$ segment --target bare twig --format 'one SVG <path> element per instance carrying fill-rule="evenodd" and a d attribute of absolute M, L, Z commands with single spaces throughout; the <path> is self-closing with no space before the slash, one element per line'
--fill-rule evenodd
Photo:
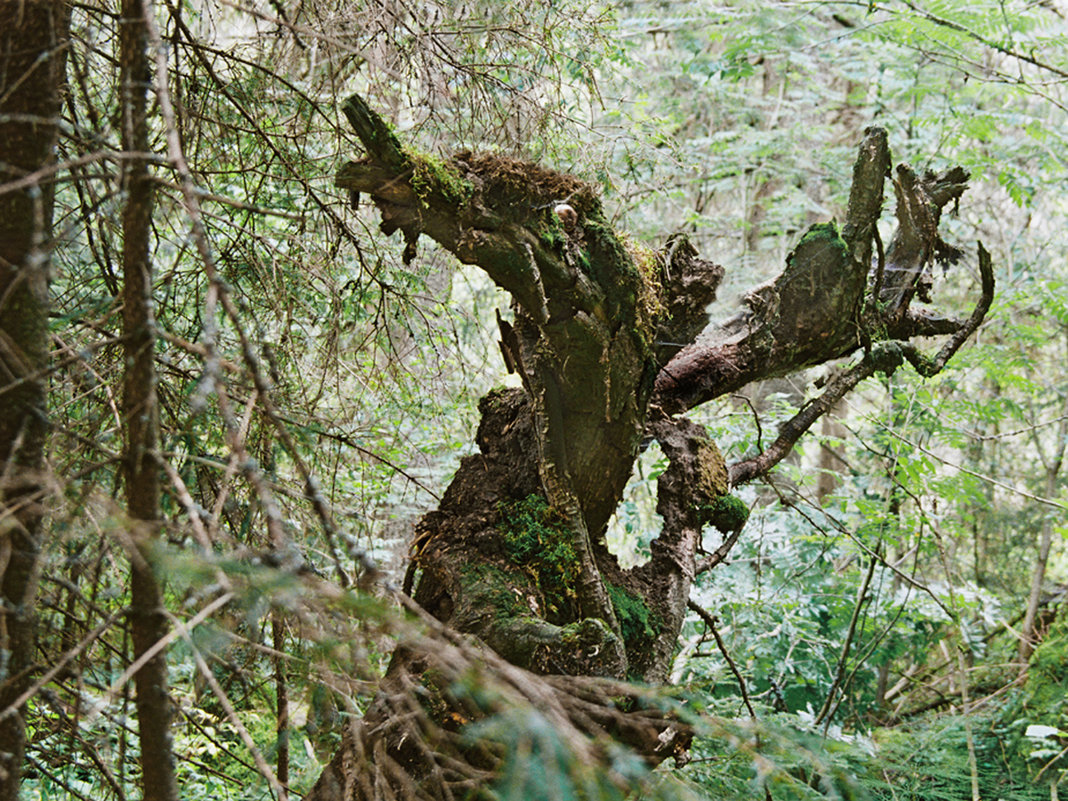
<path fill-rule="evenodd" d="M 869 566 L 861 585 L 858 590 L 855 604 L 842 646 L 835 676 L 824 703 L 814 722 L 817 726 L 821 722 L 825 722 L 824 729 L 824 735 L 826 735 L 831 719 L 830 715 L 837 691 L 841 684 L 846 668 L 846 664 L 859 619 L 861 610 L 865 603 L 868 589 L 872 579 L 878 559 L 873 555 L 869 561 Z"/>
<path fill-rule="evenodd" d="M 756 721 L 756 714 L 749 698 L 745 681 L 729 653 L 718 632 L 716 625 L 717 619 L 694 601 L 689 600 L 687 605 L 689 609 L 697 613 L 708 627 L 715 639 L 718 648 L 728 664 L 738 683 L 744 703 L 752 720 Z"/>
<path fill-rule="evenodd" d="M 713 568 L 724 561 L 737 542 L 742 532 L 743 528 L 737 528 L 727 534 L 722 543 L 710 554 L 705 558 L 698 562 L 695 570 L 695 574 L 700 574 Z"/>

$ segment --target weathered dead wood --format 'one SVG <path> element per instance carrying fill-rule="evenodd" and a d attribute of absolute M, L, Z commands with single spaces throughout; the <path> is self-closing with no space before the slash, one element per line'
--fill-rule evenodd
<path fill-rule="evenodd" d="M 873 339 L 905 340 L 915 336 L 952 333 L 957 348 L 978 325 L 910 309 L 913 298 L 930 301 L 931 264 L 957 262 L 964 253 L 942 239 L 937 229 L 943 207 L 958 200 L 966 187 L 967 173 L 959 167 L 918 177 L 907 165 L 898 165 L 894 182 L 898 227 L 888 249 L 872 264 L 872 241 L 878 242 L 876 224 L 881 213 L 884 178 L 891 163 L 884 130 L 869 127 L 859 149 L 845 225 L 840 235 L 832 224 L 812 227 L 788 258 L 786 269 L 774 280 L 751 291 L 745 298 L 746 310 L 716 327 L 710 335 L 683 349 L 658 374 L 652 403 L 675 415 L 757 380 L 784 375 L 870 348 Z M 920 361 L 911 348 L 903 348 L 910 361 Z M 983 285 L 982 298 L 992 297 L 993 288 Z"/>
<path fill-rule="evenodd" d="M 650 428 L 669 460 L 669 466 L 657 480 L 657 511 L 664 520 L 660 534 L 651 544 L 651 560 L 632 571 L 627 586 L 644 598 L 654 599 L 659 628 L 658 635 L 632 656 L 631 671 L 644 681 L 655 684 L 666 680 L 684 618 L 692 584 L 697 573 L 696 554 L 702 543 L 702 530 L 713 520 L 716 503 L 728 492 L 727 472 L 722 455 L 703 427 L 684 418 L 663 418 L 652 423 Z"/>
<path fill-rule="evenodd" d="M 512 665 L 492 651 L 439 623 L 410 601 L 398 598 L 423 626 L 418 635 L 402 642 L 380 691 L 364 718 L 352 722 L 343 735 L 343 744 L 304 801 L 371 801 L 384 798 L 437 799 L 479 788 L 488 789 L 498 777 L 510 745 L 530 743 L 540 725 L 547 726 L 556 740 L 565 743 L 574 757 L 568 768 L 579 782 L 583 776 L 603 776 L 623 790 L 632 789 L 633 777 L 617 774 L 618 742 L 627 745 L 651 767 L 670 757 L 683 762 L 694 730 L 673 709 L 683 709 L 659 692 L 623 682 L 585 676 L 539 676 Z M 477 737 L 464 732 L 490 721 Z M 492 726 L 493 717 L 505 722 L 504 728 Z"/>
<path fill-rule="evenodd" d="M 911 342 L 900 340 L 886 340 L 873 344 L 856 365 L 836 376 L 820 396 L 810 401 L 795 415 L 781 426 L 776 440 L 762 453 L 731 465 L 729 470 L 731 486 L 737 486 L 765 474 L 788 454 L 799 439 L 817 420 L 863 380 L 878 372 L 890 375 L 906 360 L 923 376 L 930 377 L 940 372 L 965 341 L 975 332 L 984 319 L 993 299 L 994 279 L 989 253 L 978 243 L 978 263 L 981 280 L 981 295 L 970 317 L 958 325 L 951 336 L 933 358 L 925 355 Z"/>
<path fill-rule="evenodd" d="M 343 166 L 336 181 L 339 187 L 368 194 L 380 209 L 385 233 L 401 230 L 407 242 L 405 258 L 412 257 L 419 236 L 428 235 L 465 262 L 477 264 L 514 297 L 516 317 L 509 353 L 523 380 L 534 423 L 534 457 L 545 497 L 567 518 L 582 568 L 577 589 L 583 614 L 615 623 L 612 608 L 594 562 L 594 544 L 618 501 L 641 437 L 641 423 L 651 384 L 654 292 L 637 268 L 631 255 L 607 225 L 592 189 L 579 180 L 506 158 L 460 154 L 446 162 L 404 150 L 382 121 L 358 98 L 350 98 L 344 109 L 368 153 L 368 159 Z M 567 226 L 556 207 L 568 207 Z M 649 295 L 645 306 L 637 300 Z"/>
<path fill-rule="evenodd" d="M 340 168 L 337 186 L 370 197 L 381 214 L 383 232 L 404 234 L 406 261 L 416 257 L 419 237 L 429 236 L 466 263 L 477 264 L 513 297 L 514 320 L 499 319 L 503 360 L 522 379 L 523 389 L 493 392 L 482 401 L 477 454 L 464 459 L 439 508 L 419 522 L 406 588 L 438 624 L 475 636 L 497 652 L 488 670 L 573 674 L 539 679 L 527 700 L 561 710 L 568 726 L 594 742 L 608 735 L 656 761 L 678 731 L 674 724 L 633 704 L 621 711 L 610 698 L 631 696 L 607 677 L 635 676 L 656 684 L 665 677 L 696 573 L 722 560 L 737 539 L 746 511 L 721 503 L 729 486 L 767 473 L 814 421 L 865 377 L 910 361 L 922 370 L 939 370 L 984 317 L 993 288 L 988 256 L 980 249 L 983 296 L 970 319 L 960 322 L 909 309 L 913 296 L 924 297 L 928 263 L 960 253 L 937 237 L 941 208 L 964 190 L 962 170 L 917 179 L 907 167 L 897 170 L 898 232 L 884 253 L 877 229 L 891 159 L 884 130 L 869 128 L 859 149 L 845 225 L 817 224 L 797 244 L 780 276 L 748 294 L 743 311 L 697 341 L 723 269 L 701 258 L 684 238 L 671 238 L 659 255 L 627 243 L 612 231 L 589 184 L 519 161 L 464 152 L 444 161 L 408 150 L 362 100 L 354 97 L 344 108 L 368 156 Z M 445 667 L 438 656 L 413 643 L 397 653 L 377 704 L 352 734 L 312 798 L 432 797 L 424 793 L 457 790 L 494 775 L 500 763 L 493 743 L 466 739 L 466 752 L 453 751 L 461 726 L 489 712 L 422 680 Z M 857 352 L 862 356 L 784 426 L 769 449 L 728 469 L 704 429 L 675 415 L 760 378 L 781 375 Z M 575 550 L 574 602 L 552 610 L 530 564 L 517 567 L 502 538 L 505 509 L 531 495 L 543 497 L 568 530 Z M 640 568 L 623 571 L 600 539 L 645 436 L 658 438 L 670 463 L 657 485 L 664 528 L 652 546 L 652 560 Z M 609 599 L 608 588 L 642 602 L 650 617 L 626 632 Z M 904 340 L 931 332 L 952 336 L 936 357 L 928 358 Z M 698 563 L 703 528 L 713 523 L 726 534 L 717 551 Z M 426 724 L 429 697 L 437 718 Z M 496 591 L 490 577 L 505 577 Z"/>

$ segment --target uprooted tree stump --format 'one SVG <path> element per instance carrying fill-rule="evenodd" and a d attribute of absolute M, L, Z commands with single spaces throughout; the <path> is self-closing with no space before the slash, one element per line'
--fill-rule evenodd
<path fill-rule="evenodd" d="M 968 320 L 942 318 L 910 309 L 913 298 L 929 299 L 931 263 L 963 257 L 937 233 L 940 214 L 967 186 L 963 169 L 919 176 L 904 165 L 895 170 L 898 231 L 885 250 L 876 231 L 891 163 L 885 130 L 869 127 L 859 147 L 845 225 L 815 224 L 799 241 L 780 276 L 748 293 L 741 312 L 699 338 L 724 270 L 699 256 L 684 236 L 673 235 L 655 252 L 612 230 L 594 188 L 579 179 L 501 156 L 462 152 L 446 160 L 408 150 L 363 99 L 353 96 L 342 106 L 367 155 L 342 166 L 335 181 L 357 203 L 366 194 L 381 213 L 383 233 L 403 235 L 406 263 L 417 257 L 420 237 L 431 237 L 463 262 L 477 265 L 512 296 L 513 322 L 499 319 L 501 352 L 509 371 L 518 373 L 523 388 L 493 391 L 480 402 L 479 453 L 463 460 L 439 507 L 418 523 L 405 587 L 413 609 L 433 622 L 435 647 L 412 642 L 399 646 L 375 704 L 346 734 L 343 746 L 312 792 L 310 799 L 437 798 L 445 785 L 454 792 L 493 780 L 504 756 L 499 748 L 458 735 L 464 725 L 502 711 L 507 692 L 484 704 L 455 694 L 459 665 L 481 664 L 534 705 L 564 720 L 594 760 L 606 759 L 605 740 L 623 742 L 653 764 L 669 756 L 684 760 L 689 727 L 622 681 L 665 682 L 695 575 L 722 560 L 744 526 L 746 511 L 729 493 L 732 487 L 768 473 L 818 417 L 866 377 L 909 362 L 927 376 L 940 369 L 981 322 L 992 299 L 993 283 L 989 257 L 979 244 L 981 298 Z M 688 409 L 757 381 L 855 354 L 860 356 L 788 422 L 767 450 L 728 467 L 703 428 L 682 416 Z M 670 464 L 658 481 L 658 511 L 665 521 L 646 565 L 624 570 L 605 546 L 604 534 L 644 441 L 658 440 Z M 712 524 L 724 532 L 724 546 L 698 563 L 702 529 Z M 949 337 L 936 356 L 926 356 L 909 339 L 933 333 Z M 464 648 L 492 648 L 494 656 L 460 655 Z"/>

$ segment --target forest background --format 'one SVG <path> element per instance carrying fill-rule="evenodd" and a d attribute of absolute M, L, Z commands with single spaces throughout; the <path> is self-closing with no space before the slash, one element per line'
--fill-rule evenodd
<path fill-rule="evenodd" d="M 343 98 L 359 92 L 405 142 L 428 154 L 489 150 L 576 175 L 597 187 L 612 225 L 654 249 L 669 232 L 684 231 L 700 253 L 727 268 L 709 319 L 729 318 L 749 289 L 775 276 L 810 224 L 845 220 L 852 164 L 867 125 L 885 127 L 894 159 L 924 170 L 967 169 L 968 192 L 942 219 L 943 234 L 971 255 L 933 276 L 939 308 L 967 316 L 977 293 L 976 239 L 990 251 L 998 292 L 982 326 L 940 375 L 923 378 L 907 365 L 859 384 L 762 480 L 736 490 L 750 517 L 725 561 L 697 578 L 666 691 L 649 692 L 695 731 L 686 753 L 655 770 L 601 743 L 596 770 L 571 736 L 519 702 L 466 730 L 499 745 L 504 764 L 476 790 L 496 798 L 1057 798 L 1068 745 L 1068 623 L 1057 617 L 1065 589 L 1068 309 L 1065 202 L 1068 9 L 1057 2 L 514 2 L 124 2 L 0 4 L 2 203 L 5 248 L 22 232 L 36 277 L 29 302 L 9 274 L 0 285 L 0 430 L 5 627 L 0 634 L 0 798 L 285 798 L 308 794 L 341 743 L 348 721 L 368 710 L 394 646 L 440 635 L 396 605 L 416 520 L 436 507 L 461 457 L 473 453 L 478 399 L 493 387 L 517 385 L 498 349 L 496 315 L 510 316 L 507 294 L 424 238 L 417 252 L 378 231 L 377 211 L 333 186 L 339 165 L 362 150 L 340 110 Z M 693 411 L 731 462 L 756 453 L 834 374 L 834 364 L 755 384 Z M 656 444 L 644 451 L 607 534 L 622 562 L 641 562 L 657 529 L 655 484 L 667 461 Z M 48 347 L 21 360 L 17 328 L 32 316 Z M 473 692 L 493 691 L 502 678 L 476 660 L 462 665 Z M 31 386 L 46 388 L 43 416 L 17 417 Z M 22 144 L 38 147 L 38 168 L 25 170 L 9 151 Z M 40 551 L 20 563 L 27 524 Z M 42 450 L 32 470 L 18 460 L 35 441 Z M 40 31 L 44 45 L 26 61 L 17 60 Z M 716 551 L 722 535 L 708 528 L 704 550 Z M 45 107 L 19 107 L 29 88 Z M 15 136 L 31 120 L 38 140 Z"/>

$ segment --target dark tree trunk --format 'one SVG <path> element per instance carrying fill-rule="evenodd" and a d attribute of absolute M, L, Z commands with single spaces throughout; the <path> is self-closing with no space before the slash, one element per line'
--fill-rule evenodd
<path fill-rule="evenodd" d="M 43 453 L 47 424 L 46 403 L 48 352 L 48 268 L 52 244 L 53 166 L 66 55 L 70 9 L 61 1 L 0 2 L 0 801 L 17 798 L 25 744 L 22 695 L 32 683 L 34 668 L 34 604 L 45 491 Z"/>
<path fill-rule="evenodd" d="M 466 263 L 477 264 L 513 296 L 514 322 L 499 321 L 504 363 L 522 379 L 522 389 L 494 392 L 483 399 L 477 441 L 481 453 L 464 459 L 438 509 L 419 522 L 406 584 L 418 606 L 450 630 L 476 636 L 513 666 L 551 678 L 524 680 L 551 693 L 567 711 L 600 685 L 601 716 L 582 706 L 576 726 L 586 736 L 598 729 L 632 746 L 652 764 L 681 751 L 687 742 L 686 728 L 664 713 L 651 714 L 639 694 L 614 680 L 665 681 L 695 575 L 722 559 L 744 525 L 746 510 L 728 494 L 731 485 L 757 478 L 782 459 L 805 430 L 865 376 L 894 369 L 906 358 L 928 373 L 937 371 L 982 319 L 992 291 L 988 258 L 980 251 L 985 296 L 969 321 L 952 321 L 914 315 L 907 308 L 933 255 L 957 255 L 936 236 L 940 208 L 964 190 L 962 171 L 918 178 L 906 167 L 898 167 L 899 231 L 886 255 L 871 259 L 890 159 L 884 131 L 870 128 L 859 150 L 846 226 L 816 225 L 801 239 L 779 278 L 749 293 L 744 311 L 695 343 L 723 272 L 676 236 L 658 254 L 630 244 L 610 229 L 593 188 L 571 177 L 500 157 L 462 153 L 445 162 L 407 150 L 360 98 L 354 96 L 343 107 L 368 156 L 342 166 L 336 183 L 354 196 L 366 192 L 381 212 L 384 233 L 403 232 L 407 261 L 415 256 L 419 236 L 430 236 Z M 379 699 L 310 794 L 312 799 L 371 799 L 401 785 L 414 797 L 430 797 L 446 783 L 457 789 L 492 776 L 500 758 L 427 744 L 425 731 L 406 723 L 418 710 L 439 722 L 473 719 L 471 706 L 443 691 L 429 707 L 411 695 L 422 679 L 447 672 L 439 654 L 413 644 L 397 651 Z M 864 355 L 786 425 L 769 450 L 728 468 L 702 427 L 675 415 L 757 379 L 786 374 L 861 350 Z M 645 436 L 658 439 L 670 463 L 658 481 L 658 510 L 665 522 L 646 565 L 625 571 L 605 548 L 603 536 Z M 954 335 L 934 360 L 899 339 L 937 331 Z M 721 550 L 698 563 L 696 556 L 706 524 L 727 534 Z"/>
<path fill-rule="evenodd" d="M 154 186 L 147 157 L 150 148 L 146 110 L 152 75 L 148 55 L 148 29 L 145 17 L 151 7 L 147 0 L 123 0 L 120 27 L 120 72 L 124 150 L 131 154 L 124 162 L 123 177 L 127 198 L 123 213 L 123 327 L 125 354 L 123 393 L 123 414 L 125 429 L 124 475 L 130 539 L 131 581 L 130 625 L 135 660 L 142 660 L 167 632 L 161 588 L 154 570 L 152 548 L 160 526 L 160 482 L 157 458 L 159 433 L 155 362 L 155 322 L 152 303 L 151 224 L 154 201 Z M 171 713 L 165 652 L 161 650 L 148 658 L 134 676 L 144 799 L 148 801 L 173 801 L 178 798 L 170 731 Z"/>

